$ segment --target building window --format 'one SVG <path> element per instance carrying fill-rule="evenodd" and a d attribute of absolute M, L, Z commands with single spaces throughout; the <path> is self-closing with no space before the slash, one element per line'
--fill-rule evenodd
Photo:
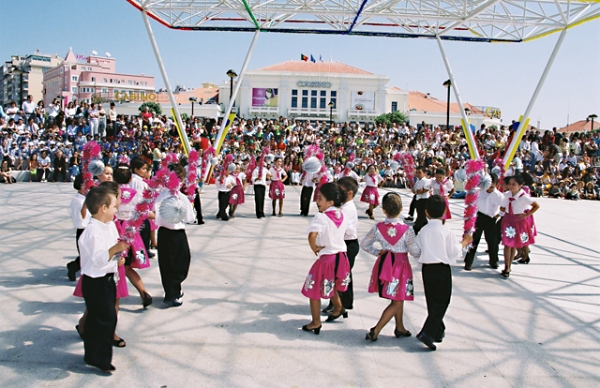
<path fill-rule="evenodd" d="M 96 80 L 95 77 L 92 77 L 91 80 L 93 82 L 97 81 Z"/>
<path fill-rule="evenodd" d="M 317 107 L 317 90 L 311 90 L 311 100 L 310 105 L 311 109 L 316 109 Z"/>
<path fill-rule="evenodd" d="M 78 77 L 76 76 L 72 76 L 72 80 L 73 82 L 77 82 L 78 81 Z"/>
<path fill-rule="evenodd" d="M 72 93 L 77 93 L 77 88 L 76 87 L 72 87 Z"/>
<path fill-rule="evenodd" d="M 391 104 L 391 110 L 392 112 L 396 112 L 398 109 L 398 103 L 395 101 L 394 100 Z"/>
<path fill-rule="evenodd" d="M 113 83 L 113 79 L 110 79 L 109 83 Z"/>
<path fill-rule="evenodd" d="M 322 109 L 326 109 L 326 98 L 321 97 L 319 103 L 319 108 Z"/>
<path fill-rule="evenodd" d="M 337 97 L 337 91 L 331 91 L 331 95 L 332 99 L 333 97 Z"/>
<path fill-rule="evenodd" d="M 106 88 L 102 88 L 102 93 L 107 93 L 107 89 Z"/>
<path fill-rule="evenodd" d="M 107 83 L 107 79 L 105 78 L 103 78 L 103 82 L 106 83 Z"/>
<path fill-rule="evenodd" d="M 85 92 L 85 88 L 80 88 L 80 93 L 84 93 Z"/>
<path fill-rule="evenodd" d="M 326 92 L 327 91 L 323 90 L 321 91 L 320 92 L 320 96 L 322 97 L 326 97 Z"/>

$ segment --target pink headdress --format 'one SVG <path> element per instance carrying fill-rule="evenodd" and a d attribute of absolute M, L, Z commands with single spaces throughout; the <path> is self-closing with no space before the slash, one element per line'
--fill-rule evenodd
<path fill-rule="evenodd" d="M 203 160 L 201 172 L 201 180 L 203 180 L 206 178 L 208 170 L 208 166 L 211 165 L 211 159 L 216 156 L 215 155 L 216 151 L 213 147 L 209 147 L 204 151 L 203 156 Z"/>
<path fill-rule="evenodd" d="M 250 179 L 254 170 L 257 166 L 255 157 L 254 155 L 250 155 L 249 158 L 249 162 L 246 171 L 246 176 Z"/>
<path fill-rule="evenodd" d="M 186 167 L 187 171 L 186 177 L 183 190 L 185 194 L 191 202 L 194 200 L 196 192 L 196 182 L 198 178 L 197 173 L 197 168 L 199 160 L 199 153 L 194 149 L 190 151 L 188 158 L 188 163 Z"/>
<path fill-rule="evenodd" d="M 84 189 L 84 195 L 88 193 L 89 191 L 95 184 L 93 180 L 93 174 L 89 170 L 89 166 L 92 161 L 101 160 L 101 148 L 95 141 L 90 141 L 84 145 L 82 159 L 82 172 L 83 182 L 82 186 Z"/>
<path fill-rule="evenodd" d="M 270 149 L 268 147 L 264 147 L 261 152 L 261 154 L 258 163 L 258 178 L 261 179 L 264 166 L 265 162 L 265 157 L 270 153 Z"/>

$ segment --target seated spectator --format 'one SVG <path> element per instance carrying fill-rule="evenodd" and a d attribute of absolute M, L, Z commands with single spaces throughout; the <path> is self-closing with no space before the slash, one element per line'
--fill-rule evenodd
<path fill-rule="evenodd" d="M 12 170 L 8 164 L 8 160 L 7 159 L 3 159 L 0 168 L 0 183 L 10 184 L 15 183 L 16 183 L 16 179 L 10 175 Z"/>
<path fill-rule="evenodd" d="M 48 155 L 46 150 L 43 150 L 38 161 L 39 166 L 38 171 L 39 182 L 47 182 L 50 174 L 51 172 L 51 160 L 49 156 Z"/>
<path fill-rule="evenodd" d="M 578 191 L 576 182 L 575 184 L 574 182 L 573 184 L 571 184 L 568 192 L 566 193 L 565 198 L 565 199 L 572 200 L 578 200 L 580 197 L 579 191 Z"/>

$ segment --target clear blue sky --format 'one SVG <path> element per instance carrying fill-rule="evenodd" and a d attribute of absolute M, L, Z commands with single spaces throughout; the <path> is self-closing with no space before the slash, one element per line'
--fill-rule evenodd
<path fill-rule="evenodd" d="M 65 55 L 71 46 L 76 53 L 89 55 L 93 49 L 102 54 L 109 51 L 117 60 L 117 72 L 142 73 L 155 76 L 157 89 L 163 83 L 140 13 L 124 0 L 104 0 L 100 1 L 64 0 L 57 1 L 25 0 L 2 2 L 2 21 L 0 25 L 0 61 L 10 60 L 10 55 L 34 53 L 37 48 L 44 53 Z M 278 34 L 262 33 L 258 41 L 248 69 L 254 69 L 292 59 L 299 59 L 301 53 L 341 62 L 375 73 L 390 76 L 390 86 L 428 93 L 445 100 L 445 88 L 441 85 L 448 77 L 435 40 Z M 503 44 L 444 42 L 464 102 L 502 108 L 504 123 L 517 118 L 525 109 L 558 37 L 554 35 L 527 43 Z M 571 123 L 593 114 L 600 114 L 600 19 L 574 28 L 569 31 L 531 116 L 533 126 L 539 119 L 542 128 L 566 125 L 568 113 Z M 226 71 L 231 68 L 239 72 L 252 37 L 250 33 L 172 31 L 152 21 L 153 27 L 171 83 L 195 87 L 204 82 L 219 83 L 226 79 Z"/>

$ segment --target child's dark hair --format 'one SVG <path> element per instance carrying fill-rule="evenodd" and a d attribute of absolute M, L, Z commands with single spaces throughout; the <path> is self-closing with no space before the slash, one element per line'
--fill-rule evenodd
<path fill-rule="evenodd" d="M 150 166 L 149 165 L 149 164 L 145 159 L 140 156 L 135 156 L 130 162 L 131 171 L 135 172 L 137 170 L 142 168 L 146 165 Z"/>
<path fill-rule="evenodd" d="M 117 197 L 119 196 L 119 191 L 120 191 L 118 183 L 113 181 L 106 181 L 101 183 L 98 187 L 108 190 L 109 192 Z"/>
<path fill-rule="evenodd" d="M 132 177 L 132 172 L 130 168 L 127 164 L 120 163 L 116 167 L 113 173 L 113 179 L 116 183 L 121 184 L 126 184 L 130 182 Z"/>
<path fill-rule="evenodd" d="M 171 171 L 175 172 L 181 181 L 185 180 L 186 174 L 186 173 L 185 169 L 182 164 L 178 163 L 172 163 L 168 165 L 168 169 Z"/>
<path fill-rule="evenodd" d="M 103 205 L 110 206 L 111 202 L 111 197 L 112 193 L 104 187 L 94 187 L 87 193 L 85 201 L 85 205 L 88 210 L 93 215 L 97 214 L 99 210 Z"/>
<path fill-rule="evenodd" d="M 497 175 L 493 173 L 490 174 L 490 175 L 492 183 L 493 186 L 497 185 L 499 179 Z"/>
<path fill-rule="evenodd" d="M 429 173 L 428 172 L 426 167 L 424 166 L 418 166 L 417 169 L 418 170 L 425 174 Z"/>
<path fill-rule="evenodd" d="M 520 175 L 516 175 L 507 177 L 506 184 L 510 184 L 508 183 L 512 180 L 515 180 L 516 183 L 520 185 L 522 185 L 524 184 L 524 180 L 522 176 L 519 174 Z"/>
<path fill-rule="evenodd" d="M 402 201 L 400 195 L 394 192 L 389 192 L 383 196 L 382 203 L 382 208 L 386 213 L 388 217 L 393 218 L 397 217 L 400 213 L 402 209 Z"/>
<path fill-rule="evenodd" d="M 347 199 L 347 193 L 352 190 L 353 196 L 352 194 L 353 199 L 357 192 L 359 187 L 358 183 L 354 178 L 347 176 L 339 179 L 337 182 L 339 186 L 343 193 L 344 201 Z"/>
<path fill-rule="evenodd" d="M 445 176 L 446 175 L 446 171 L 442 168 L 437 168 L 435 171 L 435 175 L 440 175 L 440 174 Z"/>
<path fill-rule="evenodd" d="M 73 185 L 74 189 L 78 191 L 81 190 L 83 182 L 83 178 L 82 174 L 78 174 L 75 178 L 73 182 Z"/>
<path fill-rule="evenodd" d="M 446 204 L 443 198 L 439 195 L 433 195 L 427 199 L 426 205 L 426 209 L 428 214 L 430 218 L 434 219 L 438 219 L 442 217 L 446 209 Z"/>
<path fill-rule="evenodd" d="M 339 207 L 341 206 L 343 200 L 342 195 L 342 191 L 337 183 L 327 183 L 321 186 L 319 193 L 328 201 L 334 201 L 334 206 Z"/>

